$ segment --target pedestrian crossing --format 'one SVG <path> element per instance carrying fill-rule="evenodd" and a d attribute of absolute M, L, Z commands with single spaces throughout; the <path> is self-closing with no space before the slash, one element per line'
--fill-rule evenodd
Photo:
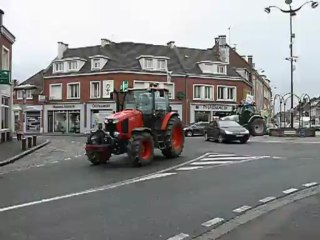
<path fill-rule="evenodd" d="M 260 159 L 265 158 L 270 158 L 270 156 L 252 156 L 235 154 L 227 153 L 208 153 L 201 156 L 203 157 L 198 158 L 194 161 L 190 162 L 184 166 L 180 166 L 174 170 L 180 172 L 197 170 L 209 168 L 215 166 L 232 164 L 246 162 Z"/>

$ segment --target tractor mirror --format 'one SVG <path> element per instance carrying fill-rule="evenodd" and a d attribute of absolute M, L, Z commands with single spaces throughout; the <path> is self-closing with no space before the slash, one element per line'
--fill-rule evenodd
<path fill-rule="evenodd" d="M 172 108 L 173 107 L 169 106 L 169 112 L 172 112 Z"/>

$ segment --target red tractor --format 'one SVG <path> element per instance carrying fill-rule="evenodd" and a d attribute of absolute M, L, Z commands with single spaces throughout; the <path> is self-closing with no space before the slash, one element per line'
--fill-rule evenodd
<path fill-rule="evenodd" d="M 176 158 L 182 153 L 184 145 L 184 140 L 183 125 L 177 113 L 172 111 L 169 102 L 168 90 L 155 87 L 148 89 L 132 89 L 123 94 L 124 99 L 123 104 L 119 105 L 119 93 L 117 93 L 117 112 L 106 117 L 103 130 L 101 125 L 97 131 L 90 134 L 85 148 L 89 161 L 96 165 L 108 161 L 112 155 L 128 154 L 129 159 L 133 166 L 140 166 L 152 162 L 154 155 L 154 148 L 160 149 L 166 158 Z"/>

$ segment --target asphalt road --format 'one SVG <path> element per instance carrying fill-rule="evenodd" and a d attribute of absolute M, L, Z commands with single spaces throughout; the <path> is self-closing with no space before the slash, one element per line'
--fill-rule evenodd
<path fill-rule="evenodd" d="M 263 143 L 263 141 L 252 142 L 245 145 L 237 144 L 218 144 L 210 142 L 204 142 L 203 138 L 188 138 L 183 156 L 174 160 L 163 159 L 159 153 L 152 165 L 141 168 L 131 168 L 123 156 L 114 158 L 110 163 L 102 166 L 91 166 L 83 154 L 83 145 L 84 139 L 80 138 L 53 139 L 51 147 L 44 149 L 11 166 L 0 168 L 0 239 L 120 239 L 147 239 L 166 239 L 176 236 L 174 240 L 196 236 L 214 227 L 214 222 L 222 219 L 226 221 L 241 213 L 242 206 L 254 207 L 259 204 L 259 200 L 268 197 L 279 197 L 285 195 L 284 190 L 295 188 L 300 189 L 304 183 L 320 182 L 319 143 L 298 144 L 294 143 Z M 212 219 L 216 219 L 204 227 L 202 223 Z"/>

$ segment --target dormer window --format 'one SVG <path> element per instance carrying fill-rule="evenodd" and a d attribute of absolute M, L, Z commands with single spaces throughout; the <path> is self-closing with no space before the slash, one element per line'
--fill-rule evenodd
<path fill-rule="evenodd" d="M 167 71 L 168 67 L 167 66 L 167 62 L 169 58 L 165 57 L 157 56 L 140 56 L 138 58 L 142 69 L 154 71 Z"/>
<path fill-rule="evenodd" d="M 54 64 L 55 67 L 54 68 L 55 72 L 63 72 L 64 70 L 64 63 L 62 62 L 58 62 Z"/>
<path fill-rule="evenodd" d="M 97 55 L 89 57 L 91 58 L 91 70 L 94 71 L 101 70 L 107 63 L 109 58 L 107 56 L 101 55 Z"/>
<path fill-rule="evenodd" d="M 69 71 L 71 71 L 78 70 L 77 65 L 77 61 L 69 61 L 68 63 L 68 67 Z"/>
<path fill-rule="evenodd" d="M 92 62 L 92 68 L 96 69 L 100 69 L 101 64 L 100 63 L 100 59 L 93 59 Z"/>
<path fill-rule="evenodd" d="M 218 65 L 217 70 L 217 72 L 221 74 L 225 74 L 226 72 L 225 68 L 226 70 L 226 67 L 222 65 Z"/>
<path fill-rule="evenodd" d="M 202 61 L 203 62 L 198 62 L 199 68 L 201 69 L 202 73 L 209 74 L 215 74 L 226 75 L 227 71 L 226 72 L 227 65 L 220 62 Z"/>

